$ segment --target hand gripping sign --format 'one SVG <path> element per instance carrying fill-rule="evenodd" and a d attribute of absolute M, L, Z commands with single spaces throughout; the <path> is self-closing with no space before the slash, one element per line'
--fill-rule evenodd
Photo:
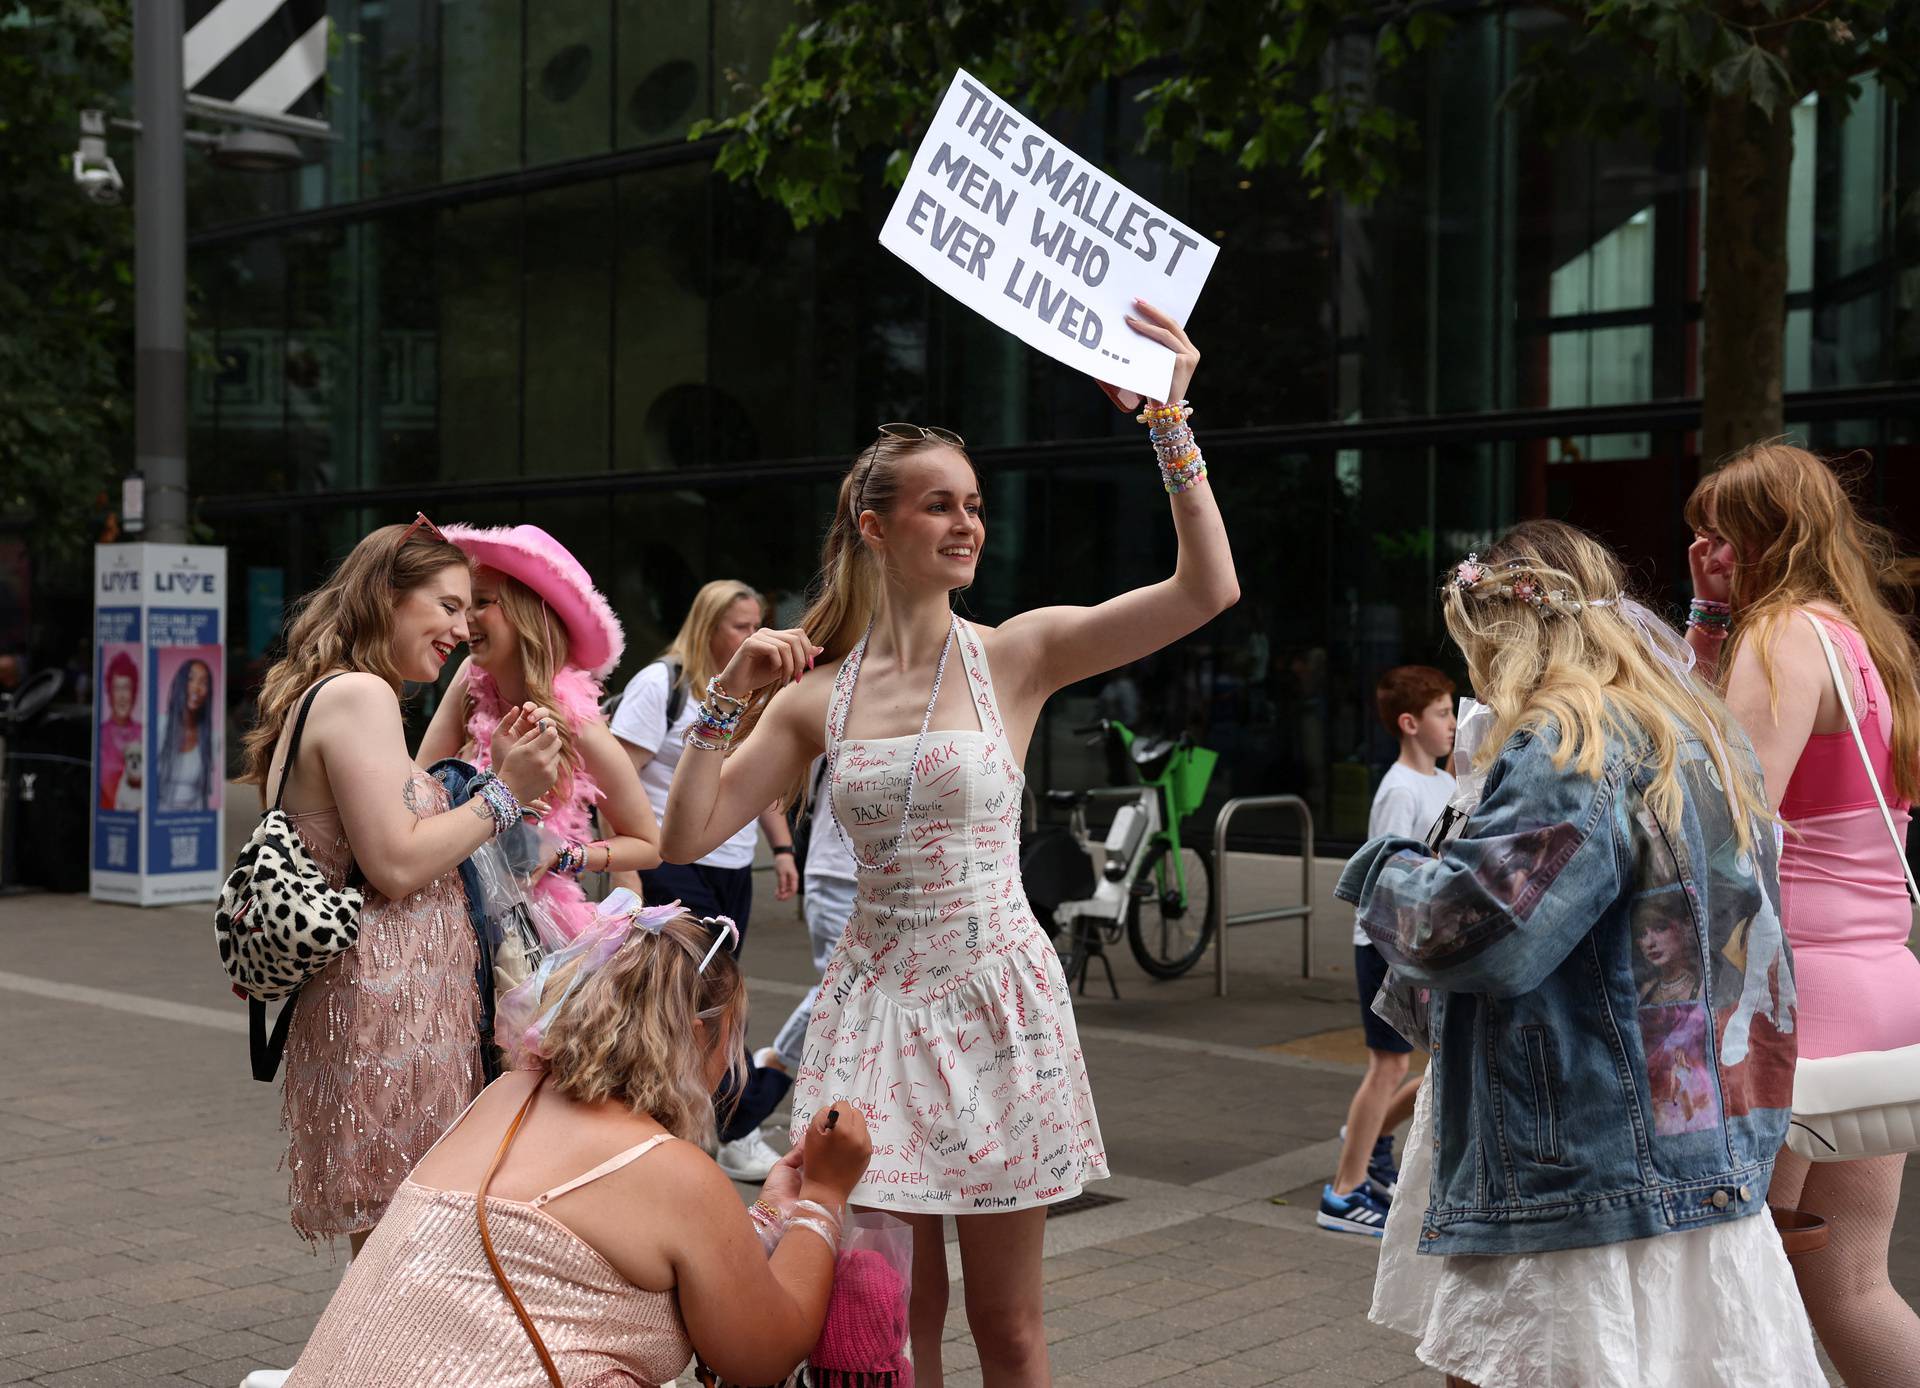
<path fill-rule="evenodd" d="M 1161 401 L 1171 385 L 1174 353 L 1129 329 L 1124 320 L 1138 297 L 1185 324 L 1220 248 L 1137 195 L 1025 118 L 965 70 L 959 70 L 943 99 L 882 230 L 879 242 L 942 290 L 1039 350 L 1092 377 Z"/>

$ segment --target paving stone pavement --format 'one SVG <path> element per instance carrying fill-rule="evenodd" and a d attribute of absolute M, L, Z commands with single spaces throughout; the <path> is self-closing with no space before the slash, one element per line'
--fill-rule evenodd
<path fill-rule="evenodd" d="M 89 1388 L 190 1384 L 233 1388 L 251 1368 L 290 1364 L 343 1271 L 346 1258 L 308 1252 L 287 1225 L 277 1090 L 247 1077 L 243 1015 L 215 965 L 207 907 L 136 911 L 58 895 L 0 898 L 0 938 L 9 944 L 0 978 L 0 1044 L 13 1063 L 0 1072 L 0 1382 Z M 1313 1228 L 1313 1204 L 1353 1082 L 1350 980 L 1297 980 L 1298 932 L 1252 926 L 1234 933 L 1234 995 L 1217 1001 L 1208 976 L 1155 985 L 1126 960 L 1115 960 L 1123 998 L 1086 997 L 1078 1012 L 1115 1179 L 1094 1188 L 1119 1202 L 1050 1222 L 1046 1263 L 1048 1331 L 1058 1383 L 1116 1388 L 1155 1382 L 1330 1387 L 1441 1382 L 1419 1366 L 1406 1339 L 1366 1323 L 1376 1243 Z M 807 983 L 806 936 L 765 892 L 745 957 L 756 997 L 755 1039 L 768 1039 Z M 1895 1258 L 1903 1291 L 1920 1296 L 1920 1210 L 1910 1181 Z M 956 1283 L 947 1346 L 948 1383 L 964 1388 L 980 1382 Z"/>

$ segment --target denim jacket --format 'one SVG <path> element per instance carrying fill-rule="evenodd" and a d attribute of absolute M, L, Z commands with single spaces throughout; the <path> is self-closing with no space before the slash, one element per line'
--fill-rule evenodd
<path fill-rule="evenodd" d="M 1690 738 L 1678 745 L 1683 805 L 1669 821 L 1646 798 L 1657 768 L 1650 743 L 1611 739 L 1597 778 L 1552 764 L 1559 733 L 1551 726 L 1514 735 L 1489 768 L 1481 801 L 1458 837 L 1435 851 L 1392 835 L 1368 843 L 1349 863 L 1336 890 L 1398 975 L 1432 991 L 1434 1163 L 1420 1251 L 1437 1254 L 1516 1254 L 1605 1244 L 1696 1228 L 1761 1212 L 1789 1116 L 1796 1049 L 1793 972 L 1778 908 L 1778 840 L 1771 823 L 1752 823 L 1753 851 L 1743 852 L 1708 748 Z M 1736 773 L 1759 783 L 1758 758 L 1738 735 L 1727 753 Z"/>

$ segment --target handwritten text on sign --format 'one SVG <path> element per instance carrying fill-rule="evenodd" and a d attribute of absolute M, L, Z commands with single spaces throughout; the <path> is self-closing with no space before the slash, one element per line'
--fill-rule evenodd
<path fill-rule="evenodd" d="M 1218 246 L 1130 191 L 1023 117 L 963 69 L 956 73 L 881 232 L 880 241 L 938 287 L 1033 346 L 1094 377 L 1156 399 L 1166 398 L 1174 357 L 1170 350 L 1133 332 L 1123 320 L 1138 297 L 1185 323 L 1218 254 Z"/>

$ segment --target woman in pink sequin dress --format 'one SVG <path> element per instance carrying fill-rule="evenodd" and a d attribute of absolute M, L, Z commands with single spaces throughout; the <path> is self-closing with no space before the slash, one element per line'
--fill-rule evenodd
<path fill-rule="evenodd" d="M 908 1219 L 915 1231 L 912 1321 L 916 1385 L 937 1388 L 948 1289 L 941 1217 L 956 1215 L 969 1320 L 987 1384 L 1047 1381 L 1040 1259 L 1046 1210 L 1108 1170 L 1059 956 L 1026 902 L 1017 859 L 1024 762 L 1042 705 L 1054 691 L 1142 658 L 1203 625 L 1237 599 L 1238 587 L 1224 524 L 1179 407 L 1150 412 L 1180 553 L 1171 577 L 1092 607 L 1038 607 L 992 628 L 957 619 L 950 594 L 972 583 L 986 532 L 979 481 L 957 435 L 916 425 L 886 425 L 845 476 L 823 554 L 820 595 L 797 630 L 752 635 L 718 678 L 677 769 L 662 833 L 669 862 L 699 856 L 779 795 L 797 796 L 814 757 L 827 755 L 832 830 L 847 836 L 860 878 L 854 911 L 823 982 L 794 1087 L 794 1122 L 844 1098 L 866 1113 L 875 1154 L 853 1200 Z M 1174 319 L 1142 304 L 1130 325 L 1175 354 L 1170 396 L 1179 405 L 1199 355 Z"/>
<path fill-rule="evenodd" d="M 285 1051 L 283 1108 L 293 1225 L 310 1242 L 348 1237 L 355 1251 L 381 1217 L 401 1180 L 482 1087 L 478 955 L 456 869 L 497 830 L 493 815 L 479 799 L 453 812 L 440 785 L 416 769 L 407 751 L 399 701 L 403 681 L 430 682 L 468 632 L 471 585 L 466 556 L 423 519 L 374 531 L 356 546 L 326 583 L 302 601 L 288 631 L 285 654 L 264 679 L 256 725 L 246 739 L 247 779 L 263 788 L 285 784 L 284 806 L 305 844 L 337 887 L 357 867 L 365 895 L 357 943 L 301 987 Z M 500 778 L 523 804 L 544 794 L 553 783 L 560 748 L 557 731 L 523 715 L 501 730 L 492 747 Z M 296 759 L 284 766 L 295 711 L 310 689 L 321 682 L 306 722 Z"/>
<path fill-rule="evenodd" d="M 602 678 L 618 661 L 625 644 L 621 624 L 580 563 L 556 540 L 533 524 L 486 530 L 452 524 L 445 533 L 474 564 L 469 660 L 458 670 L 422 741 L 415 760 L 424 768 L 447 756 L 458 756 L 485 770 L 490 764 L 489 742 L 504 716 L 528 702 L 553 711 L 562 749 L 561 775 L 543 824 L 570 851 L 562 862 L 559 849 L 541 865 L 531 890 L 560 934 L 572 939 L 592 921 L 594 912 L 579 879 L 581 871 L 621 872 L 651 869 L 660 863 L 658 824 L 632 764 L 598 712 Z M 597 807 L 606 835 L 596 836 L 591 815 Z"/>

